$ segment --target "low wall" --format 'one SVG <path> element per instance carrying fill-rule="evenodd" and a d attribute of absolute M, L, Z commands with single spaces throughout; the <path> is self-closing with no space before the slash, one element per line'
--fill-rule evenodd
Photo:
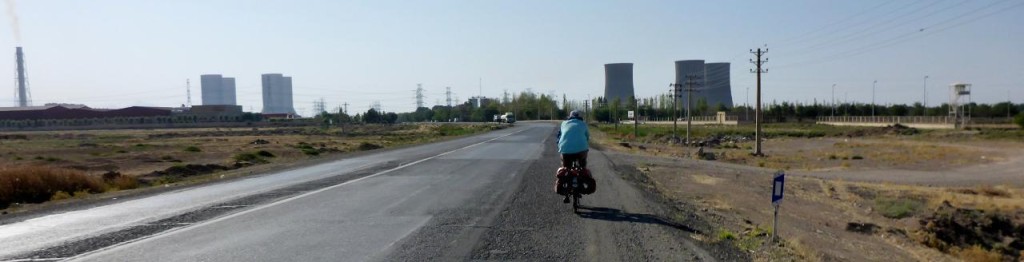
<path fill-rule="evenodd" d="M 692 121 L 691 124 L 694 125 L 738 125 L 739 122 L 735 120 L 729 120 L 727 121 Z M 641 121 L 640 124 L 666 125 L 672 125 L 674 121 Z M 686 125 L 687 122 L 684 120 L 676 122 L 680 125 Z M 632 121 L 623 121 L 622 124 L 626 124 L 633 125 Z"/>
<path fill-rule="evenodd" d="M 882 127 L 891 126 L 898 123 L 868 122 L 816 122 L 820 124 L 836 126 L 850 126 L 873 127 Z M 913 128 L 922 129 L 955 129 L 955 124 L 933 123 L 899 123 L 901 125 Z"/>

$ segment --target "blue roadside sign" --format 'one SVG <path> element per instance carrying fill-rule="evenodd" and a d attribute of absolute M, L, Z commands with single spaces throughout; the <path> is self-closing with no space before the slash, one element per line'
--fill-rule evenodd
<path fill-rule="evenodd" d="M 778 171 L 775 175 L 773 179 L 772 200 L 772 204 L 776 206 L 780 204 L 783 198 L 784 188 L 784 183 L 785 173 L 782 171 Z"/>

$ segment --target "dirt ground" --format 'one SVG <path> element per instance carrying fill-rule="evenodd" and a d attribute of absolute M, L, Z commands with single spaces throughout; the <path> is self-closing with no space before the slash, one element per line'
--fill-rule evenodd
<path fill-rule="evenodd" d="M 842 261 L 955 261 L 961 259 L 979 261 L 990 255 L 997 261 L 1022 257 L 1014 247 L 1024 243 L 1012 240 L 1024 232 L 996 235 L 994 241 L 978 242 L 978 250 L 935 243 L 936 235 L 936 217 L 954 207 L 986 214 L 1006 214 L 1019 226 L 1024 224 L 1024 187 L 1011 181 L 1024 181 L 1024 147 L 1021 142 L 979 139 L 938 140 L 928 138 L 891 136 L 784 138 L 770 139 L 764 143 L 766 159 L 749 156 L 748 142 L 708 149 L 703 152 L 716 154 L 713 160 L 702 160 L 686 157 L 692 151 L 665 143 L 637 143 L 621 144 L 622 139 L 598 132 L 594 138 L 614 159 L 643 173 L 660 194 L 674 201 L 698 206 L 702 217 L 718 223 L 722 229 L 704 240 L 711 242 L 728 241 L 752 253 L 757 260 Z M 779 234 L 784 243 L 781 248 L 765 244 L 772 226 L 771 181 L 773 174 L 779 169 L 787 170 L 786 195 L 779 213 Z M 982 173 L 1002 172 L 1003 176 L 984 177 Z M 978 220 L 966 224 L 980 224 Z M 977 216 L 983 221 L 988 216 Z"/>

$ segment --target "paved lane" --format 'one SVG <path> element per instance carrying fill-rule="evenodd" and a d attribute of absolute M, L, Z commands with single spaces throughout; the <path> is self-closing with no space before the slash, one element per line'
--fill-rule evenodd
<path fill-rule="evenodd" d="M 290 186 L 333 177 L 357 175 L 361 170 L 369 170 L 391 167 L 411 162 L 522 130 L 523 126 L 476 136 L 361 156 L 348 159 L 221 183 L 181 189 L 152 196 L 97 207 L 66 211 L 37 217 L 22 221 L 0 225 L 0 242 L 3 246 L 0 250 L 0 260 L 16 258 L 24 254 L 74 241 L 81 241 L 90 237 L 150 225 L 162 219 L 248 196 L 276 190 Z"/>
<path fill-rule="evenodd" d="M 591 167 L 599 180 L 598 193 L 584 198 L 585 211 L 577 215 L 551 191 L 554 170 L 558 164 L 553 142 L 554 124 L 532 123 L 490 137 L 478 144 L 437 154 L 405 165 L 341 184 L 306 193 L 232 214 L 87 254 L 76 258 L 83 261 L 282 261 L 511 260 L 544 261 L 665 261 L 714 260 L 711 256 L 690 241 L 688 227 L 664 220 L 662 207 L 613 172 L 613 162 L 598 151 L 591 152 Z"/>

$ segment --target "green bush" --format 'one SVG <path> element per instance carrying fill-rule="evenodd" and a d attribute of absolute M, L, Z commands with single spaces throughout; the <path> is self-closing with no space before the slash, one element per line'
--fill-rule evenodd
<path fill-rule="evenodd" d="M 920 201 L 916 200 L 901 198 L 882 197 L 875 199 L 875 209 L 882 215 L 888 218 L 898 219 L 908 217 L 914 215 L 923 205 Z"/>
<path fill-rule="evenodd" d="M 190 146 L 184 149 L 186 150 L 184 151 L 189 152 L 199 152 L 203 151 L 199 148 L 195 146 Z"/>
<path fill-rule="evenodd" d="M 267 161 L 262 158 L 257 154 L 255 153 L 239 153 L 232 157 L 236 161 L 242 162 L 259 163 L 266 163 Z"/>
<path fill-rule="evenodd" d="M 1019 126 L 1022 128 L 1024 128 L 1024 113 L 1023 113 L 1016 115 L 1014 122 Z"/>

